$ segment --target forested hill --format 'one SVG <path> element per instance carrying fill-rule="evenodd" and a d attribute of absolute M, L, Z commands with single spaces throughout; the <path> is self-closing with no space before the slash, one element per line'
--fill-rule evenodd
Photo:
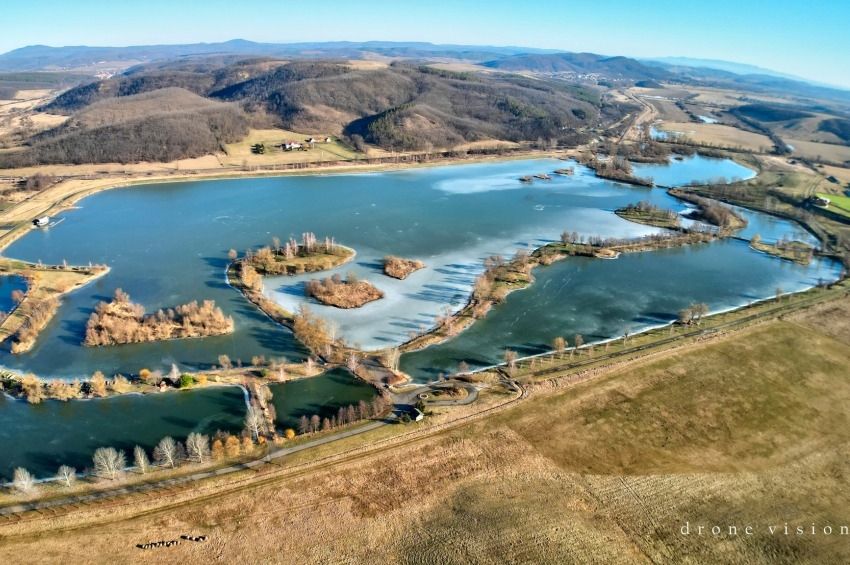
<path fill-rule="evenodd" d="M 410 63 L 371 66 L 353 65 L 343 61 L 282 61 L 264 58 L 233 61 L 227 57 L 138 67 L 108 79 L 70 89 L 42 109 L 71 116 L 65 125 L 31 138 L 27 150 L 0 155 L 0 167 L 40 163 L 169 160 L 213 152 L 246 134 L 248 125 L 273 125 L 308 134 L 331 134 L 346 137 L 357 146 L 363 141 L 386 149 L 403 150 L 446 148 L 480 140 L 539 141 L 574 144 L 586 138 L 585 129 L 618 119 L 628 108 L 603 104 L 600 88 L 500 73 L 458 73 Z M 133 147 L 132 139 L 144 140 L 151 148 Z"/>

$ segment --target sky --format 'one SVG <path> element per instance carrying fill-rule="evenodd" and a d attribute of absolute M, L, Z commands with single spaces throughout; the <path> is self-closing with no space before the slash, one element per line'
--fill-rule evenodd
<path fill-rule="evenodd" d="M 509 45 L 643 57 L 673 56 L 718 59 L 755 65 L 825 83 L 850 87 L 850 32 L 850 0 L 715 0 L 709 1 L 669 0 L 575 0 L 479 1 L 455 0 L 404 1 L 298 0 L 142 0 L 3 0 L 0 9 L 0 53 L 31 44 L 112 46 L 223 41 L 236 38 L 267 42 L 388 40 L 481 45 Z"/>

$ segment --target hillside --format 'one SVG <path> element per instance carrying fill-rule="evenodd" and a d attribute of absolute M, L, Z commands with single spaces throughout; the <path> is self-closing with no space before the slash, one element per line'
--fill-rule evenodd
<path fill-rule="evenodd" d="M 31 137 L 25 150 L 0 155 L 0 167 L 48 163 L 133 162 L 143 160 L 166 161 L 216 152 L 225 143 L 235 142 L 246 135 L 248 122 L 277 125 L 287 130 L 345 137 L 354 145 L 362 148 L 364 142 L 389 150 L 443 149 L 481 140 L 496 140 L 575 144 L 585 138 L 579 130 L 600 121 L 617 120 L 626 109 L 606 107 L 603 112 L 599 90 L 550 80 L 534 80 L 518 76 L 450 72 L 429 67 L 399 63 L 363 67 L 343 61 L 285 61 L 266 59 L 233 60 L 222 57 L 139 66 L 112 78 L 72 88 L 41 108 L 47 112 L 71 116 L 64 125 Z"/>
<path fill-rule="evenodd" d="M 39 164 L 163 161 L 199 156 L 220 150 L 223 144 L 236 141 L 247 134 L 248 117 L 236 106 L 206 99 L 183 89 L 167 88 L 147 93 L 101 101 L 83 109 L 58 128 L 34 136 L 26 147 L 16 151 L 0 153 L 0 168 L 28 166 Z"/>
<path fill-rule="evenodd" d="M 599 114 L 599 108 L 591 103 L 595 93 L 585 92 L 585 101 L 578 98 L 573 88 L 552 82 L 532 81 L 518 77 L 492 77 L 483 75 L 454 73 L 423 67 L 399 64 L 376 70 L 358 70 L 342 64 L 323 62 L 297 62 L 210 94 L 223 100 L 241 101 L 248 109 L 265 111 L 279 119 L 283 127 L 299 131 L 322 131 L 361 137 L 370 143 L 392 150 L 407 150 L 443 147 L 484 139 L 502 139 L 514 141 L 545 139 L 571 139 L 576 128 L 586 125 Z"/>

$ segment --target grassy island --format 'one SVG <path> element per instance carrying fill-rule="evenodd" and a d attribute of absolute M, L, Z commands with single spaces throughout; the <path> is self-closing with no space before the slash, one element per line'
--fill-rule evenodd
<path fill-rule="evenodd" d="M 196 301 L 146 315 L 143 307 L 130 301 L 129 295 L 118 288 L 111 302 L 100 302 L 88 320 L 84 345 L 89 346 L 103 346 L 177 339 L 205 337 L 232 333 L 234 329 L 233 319 L 227 316 L 216 306 L 214 301 L 207 300 L 200 303 Z"/>
<path fill-rule="evenodd" d="M 0 257 L 0 274 L 22 276 L 27 282 L 27 291 L 16 298 L 17 306 L 0 321 L 0 341 L 13 337 L 11 352 L 15 354 L 28 351 L 34 346 L 39 334 L 54 316 L 60 305 L 60 297 L 85 285 L 108 272 L 108 268 L 104 266 L 96 266 L 41 265 Z"/>
<path fill-rule="evenodd" d="M 244 264 L 252 266 L 260 275 L 294 275 L 329 270 L 353 259 L 356 253 L 353 249 L 337 244 L 332 237 L 326 237 L 323 241 L 319 241 L 313 232 L 303 233 L 301 243 L 292 238 L 282 245 L 276 237 L 272 245 L 263 247 L 258 250 L 249 250 L 241 260 Z M 235 259 L 236 252 L 231 250 L 231 258 Z"/>
<path fill-rule="evenodd" d="M 646 201 L 642 201 L 637 204 L 631 204 L 625 207 L 615 210 L 615 214 L 624 219 L 641 224 L 670 229 L 676 229 L 680 228 L 680 220 L 678 214 L 671 210 L 661 208 Z"/>
<path fill-rule="evenodd" d="M 772 244 L 763 242 L 757 233 L 750 241 L 751 248 L 783 259 L 796 262 L 803 265 L 809 264 L 813 257 L 814 249 L 806 243 L 794 240 L 780 240 Z"/>
<path fill-rule="evenodd" d="M 358 308 L 370 302 L 383 298 L 384 293 L 369 282 L 357 279 L 353 274 L 349 274 L 346 280 L 337 274 L 332 277 L 309 281 L 306 286 L 306 294 L 323 304 L 345 309 Z"/>
<path fill-rule="evenodd" d="M 406 259 L 394 256 L 384 256 L 383 272 L 387 275 L 394 278 L 402 280 L 406 278 L 412 273 L 425 267 L 424 263 L 418 260 Z"/>

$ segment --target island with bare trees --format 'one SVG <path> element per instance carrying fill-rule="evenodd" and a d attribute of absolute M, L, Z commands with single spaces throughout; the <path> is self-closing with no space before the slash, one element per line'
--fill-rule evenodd
<path fill-rule="evenodd" d="M 338 244 L 333 237 L 326 237 L 320 241 L 313 232 L 304 232 L 300 242 L 293 238 L 283 243 L 277 237 L 273 238 L 271 246 L 265 246 L 257 250 L 248 250 L 242 258 L 238 258 L 238 253 L 234 250 L 230 251 L 229 256 L 232 261 L 239 261 L 245 266 L 251 266 L 259 275 L 295 275 L 328 270 L 352 260 L 355 255 L 355 251 L 348 247 Z"/>
<path fill-rule="evenodd" d="M 743 228 L 747 226 L 747 220 L 731 208 L 722 204 L 715 200 L 703 197 L 681 189 L 672 189 L 667 192 L 673 196 L 681 200 L 688 202 L 697 206 L 697 209 L 689 214 L 689 218 L 700 221 L 703 221 L 718 227 L 720 231 L 727 234 Z"/>
<path fill-rule="evenodd" d="M 803 242 L 792 240 L 781 239 L 773 243 L 764 242 L 759 234 L 755 234 L 750 241 L 750 247 L 755 250 L 786 260 L 792 261 L 804 265 L 808 265 L 814 257 L 814 248 Z"/>
<path fill-rule="evenodd" d="M 166 309 L 161 309 L 152 314 L 145 314 L 144 307 L 131 301 L 129 295 L 117 288 L 112 301 L 99 303 L 87 322 L 84 345 L 92 347 L 191 338 L 198 338 L 232 333 L 234 329 L 233 319 L 223 313 L 213 300 L 196 301 Z"/>
<path fill-rule="evenodd" d="M 384 293 L 369 282 L 358 278 L 352 272 L 344 279 L 338 274 L 319 280 L 308 281 L 305 288 L 306 295 L 315 299 L 321 303 L 343 309 L 358 308 L 370 302 L 384 298 Z"/>
<path fill-rule="evenodd" d="M 389 255 L 384 257 L 383 264 L 383 272 L 388 276 L 401 280 L 406 278 L 412 273 L 425 267 L 425 265 L 422 261 L 402 258 L 395 256 Z"/>
<path fill-rule="evenodd" d="M 642 201 L 636 204 L 631 204 L 614 211 L 616 215 L 626 220 L 645 225 L 669 229 L 676 229 L 680 228 L 680 219 L 678 215 L 675 211 L 661 208 L 647 201 Z"/>

